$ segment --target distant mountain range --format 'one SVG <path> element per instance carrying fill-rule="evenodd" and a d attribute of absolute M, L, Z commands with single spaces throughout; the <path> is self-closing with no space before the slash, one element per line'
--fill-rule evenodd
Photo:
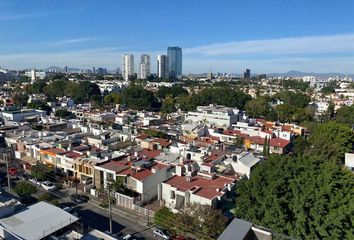
<path fill-rule="evenodd" d="M 333 73 L 316 73 L 310 72 L 310 73 L 298 71 L 293 70 L 285 73 L 268 73 L 267 76 L 276 77 L 280 76 L 291 77 L 299 77 L 310 76 L 314 76 L 320 78 L 339 77 L 343 78 L 344 77 L 354 77 L 354 74 Z"/>
<path fill-rule="evenodd" d="M 56 66 L 52 66 L 50 67 L 49 67 L 45 69 L 44 70 L 44 71 L 49 72 L 59 72 L 64 70 L 64 68 L 61 68 Z M 77 68 L 69 68 L 68 66 L 68 71 L 70 72 L 77 73 L 75 72 L 80 72 L 81 69 Z"/>
<path fill-rule="evenodd" d="M 314 76 L 318 78 L 341 77 L 339 78 L 348 77 L 354 78 L 354 74 L 350 74 L 336 73 L 335 72 L 331 73 L 320 73 L 308 72 L 304 72 L 293 70 L 292 70 L 285 73 L 267 73 L 266 75 L 270 77 L 277 77 L 281 76 L 286 77 L 299 77 L 310 76 Z M 59 72 L 64 70 L 64 69 L 57 66 L 52 66 L 45 69 L 43 70 L 46 71 Z M 82 70 L 79 68 L 69 68 L 68 66 L 68 71 L 72 73 L 78 73 Z M 232 74 L 238 77 L 241 77 L 242 75 L 238 73 L 234 73 Z M 197 74 L 199 75 L 203 75 L 207 76 L 207 72 L 202 74 Z M 252 73 L 252 75 L 259 75 L 256 73 Z M 108 70 L 106 71 L 110 72 L 112 71 Z"/>

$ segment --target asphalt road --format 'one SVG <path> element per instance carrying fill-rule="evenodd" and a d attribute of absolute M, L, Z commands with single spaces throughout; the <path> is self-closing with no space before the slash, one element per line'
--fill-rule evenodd
<path fill-rule="evenodd" d="M 90 202 L 81 204 L 77 204 L 71 201 L 67 192 L 62 190 L 63 191 L 52 191 L 51 194 L 55 196 L 59 202 L 61 207 L 69 206 L 73 207 L 75 211 L 79 214 L 80 220 L 83 225 L 84 232 L 88 232 L 88 231 L 93 229 L 97 229 L 103 232 L 109 231 L 109 213 L 107 209 L 104 209 Z M 134 220 L 117 214 L 112 211 L 112 233 L 119 235 L 133 234 L 136 238 L 140 240 L 147 239 L 153 239 L 153 230 L 150 228 L 142 225 L 138 223 Z M 38 187 L 38 191 L 35 196 L 42 194 L 47 191 L 40 187 Z"/>

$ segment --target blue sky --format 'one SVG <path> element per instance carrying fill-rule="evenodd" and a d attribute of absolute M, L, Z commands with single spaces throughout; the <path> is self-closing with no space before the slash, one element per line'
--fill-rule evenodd
<path fill-rule="evenodd" d="M 41 68 L 53 65 L 85 68 L 98 67 L 106 67 L 112 69 L 120 66 L 122 53 L 136 53 L 136 63 L 140 53 L 151 53 L 153 61 L 152 68 L 154 73 L 156 55 L 165 53 L 167 46 L 179 46 L 183 48 L 183 72 L 240 72 L 247 67 L 258 73 L 281 72 L 292 70 L 315 72 L 333 72 L 354 73 L 354 1 L 350 0 L 246 0 L 81 0 L 0 0 L 0 66 L 8 68 Z"/>

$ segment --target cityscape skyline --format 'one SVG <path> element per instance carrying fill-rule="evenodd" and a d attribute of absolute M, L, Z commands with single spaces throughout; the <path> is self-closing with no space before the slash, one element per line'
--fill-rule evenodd
<path fill-rule="evenodd" d="M 289 3 L 285 5 L 275 1 L 264 3 L 259 1 L 243 2 L 226 1 L 222 5 L 214 1 L 208 1 L 208 4 L 200 4 L 200 1 L 152 1 L 147 4 L 141 4 L 133 0 L 128 3 L 111 1 L 101 3 L 102 13 L 97 11 L 95 4 L 82 4 L 69 1 L 40 1 L 24 3 L 20 1 L 0 1 L 0 29 L 4 29 L 0 42 L 0 66 L 11 69 L 26 68 L 44 68 L 50 66 L 68 66 L 80 68 L 90 68 L 98 66 L 114 69 L 121 66 L 121 55 L 128 52 L 137 56 L 143 53 L 150 54 L 151 59 L 157 59 L 157 55 L 164 54 L 166 46 L 180 46 L 183 50 L 183 73 L 218 72 L 241 72 L 246 68 L 251 68 L 253 72 L 265 73 L 295 70 L 311 72 L 331 72 L 354 73 L 354 31 L 352 27 L 354 23 L 350 11 L 354 6 L 353 1 L 342 1 L 338 3 L 324 1 L 320 5 L 303 0 Z M 153 73 L 157 69 L 156 61 L 152 61 L 151 68 Z M 179 16 L 182 11 L 183 17 Z M 210 16 L 205 14 L 210 12 Z"/>

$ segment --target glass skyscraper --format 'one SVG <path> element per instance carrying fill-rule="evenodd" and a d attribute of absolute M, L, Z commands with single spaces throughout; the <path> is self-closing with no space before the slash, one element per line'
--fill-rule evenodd
<path fill-rule="evenodd" d="M 181 78 L 182 76 L 182 49 L 179 47 L 168 47 L 167 52 L 168 57 L 169 73 L 169 77 L 172 78 Z"/>

